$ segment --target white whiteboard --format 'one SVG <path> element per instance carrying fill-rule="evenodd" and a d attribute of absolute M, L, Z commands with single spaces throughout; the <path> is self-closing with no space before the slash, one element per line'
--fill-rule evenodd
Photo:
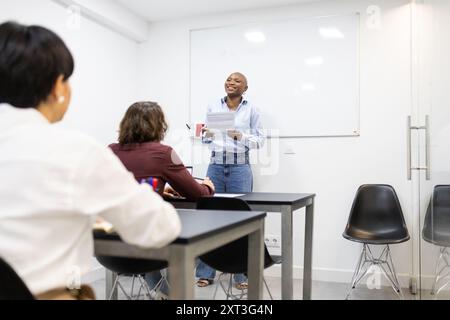
<path fill-rule="evenodd" d="M 272 135 L 285 137 L 334 136 L 350 136 L 359 135 L 360 130 L 359 93 L 359 14 L 337 16 L 320 17 L 256 23 L 206 29 L 192 30 L 190 39 L 191 51 L 191 94 L 190 109 L 191 123 L 204 122 L 208 104 L 225 96 L 224 84 L 227 77 L 234 72 L 241 72 L 247 76 L 249 81 L 248 99 L 260 109 L 264 128 L 272 130 Z"/>

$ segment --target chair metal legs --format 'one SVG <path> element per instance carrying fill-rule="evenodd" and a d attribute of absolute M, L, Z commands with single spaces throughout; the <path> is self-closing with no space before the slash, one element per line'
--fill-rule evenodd
<path fill-rule="evenodd" d="M 432 289 L 431 291 L 431 295 L 437 295 L 450 283 L 450 279 L 448 278 L 450 274 L 450 264 L 449 262 L 450 258 L 450 254 L 447 247 L 442 247 L 440 251 L 440 255 L 436 264 L 435 276 Z"/>
<path fill-rule="evenodd" d="M 221 287 L 225 294 L 228 301 L 229 299 L 236 300 L 242 300 L 247 294 L 247 290 L 238 290 L 241 291 L 236 294 L 235 292 L 234 294 L 233 287 L 233 282 L 232 280 L 233 274 L 230 274 L 229 275 L 228 287 L 225 287 L 222 281 L 222 278 L 229 274 L 220 273 L 213 296 L 213 300 L 217 299 L 216 298 L 219 286 Z M 263 281 L 266 288 L 269 294 L 271 300 L 273 300 L 273 297 L 266 281 L 264 277 L 263 276 Z"/>
<path fill-rule="evenodd" d="M 221 279 L 224 274 L 222 273 L 219 275 L 218 282 L 216 285 L 215 292 L 214 290 L 213 300 L 217 299 L 216 298 L 219 286 L 219 284 L 221 281 Z"/>
<path fill-rule="evenodd" d="M 268 285 L 264 277 L 263 276 L 263 281 L 265 286 L 267 290 L 271 300 L 273 300 L 273 297 L 270 290 Z"/>
<path fill-rule="evenodd" d="M 166 284 L 169 291 L 170 291 L 170 285 L 167 276 L 167 269 L 159 271 L 161 272 L 161 278 L 158 282 L 154 287 L 150 289 L 151 290 L 149 291 L 154 293 L 153 297 L 155 298 L 153 299 L 158 299 L 158 294 L 161 290 L 164 284 Z"/>
<path fill-rule="evenodd" d="M 151 291 L 143 276 L 139 275 L 133 275 L 133 283 L 135 278 L 137 278 L 138 279 L 140 284 L 139 289 L 139 290 L 136 296 L 134 296 L 134 288 L 132 287 L 131 295 L 131 299 L 139 300 L 139 299 L 141 296 L 142 289 L 144 289 L 144 298 L 146 295 L 149 299 L 151 296 Z"/>
<path fill-rule="evenodd" d="M 114 292 L 116 288 L 119 288 L 125 296 L 127 300 L 137 300 L 141 297 L 141 293 L 143 289 L 144 291 L 144 295 L 145 295 L 150 298 L 151 296 L 151 291 L 152 291 L 148 286 L 144 278 L 139 274 L 134 274 L 136 275 L 132 275 L 132 285 L 130 294 L 127 293 L 125 289 L 119 281 L 122 276 L 120 275 L 117 276 L 114 283 L 111 291 L 111 295 L 108 298 L 108 300 L 111 300 Z M 138 295 L 134 295 L 135 283 L 136 278 L 139 282 L 139 290 L 137 294 Z M 158 287 L 159 288 L 164 278 L 158 283 L 158 285 L 154 288 Z"/>
<path fill-rule="evenodd" d="M 213 296 L 213 300 L 215 300 L 217 295 L 217 293 L 219 286 L 221 287 L 224 292 L 226 296 L 226 300 L 242 300 L 247 294 L 247 290 L 240 290 L 241 292 L 237 294 L 233 292 L 233 282 L 232 278 L 233 276 L 234 275 L 230 274 L 221 273 L 219 276 L 216 286 L 216 288 Z M 228 286 L 226 288 L 222 281 L 222 278 L 226 276 L 226 275 L 230 275 L 229 276 Z"/>
<path fill-rule="evenodd" d="M 117 275 L 117 276 L 111 289 L 111 292 L 109 298 L 108 296 L 108 300 L 112 300 L 112 298 L 115 292 L 117 285 L 118 287 L 120 275 Z"/>
<path fill-rule="evenodd" d="M 381 254 L 378 258 L 375 258 L 368 244 L 364 244 L 358 263 L 351 282 L 351 286 L 345 299 L 349 299 L 351 294 L 361 280 L 368 274 L 369 270 L 373 267 L 377 267 L 381 272 L 388 280 L 396 294 L 402 299 L 404 298 L 398 278 L 395 270 L 389 245 L 385 246 Z"/>

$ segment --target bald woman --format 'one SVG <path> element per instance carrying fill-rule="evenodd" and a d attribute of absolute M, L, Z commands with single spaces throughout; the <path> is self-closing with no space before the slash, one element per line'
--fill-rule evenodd
<path fill-rule="evenodd" d="M 207 129 L 208 123 L 206 125 L 203 136 L 203 142 L 210 144 L 211 156 L 211 161 L 209 166 L 207 175 L 213 182 L 216 188 L 216 193 L 250 193 L 253 189 L 253 176 L 249 158 L 249 151 L 252 149 L 257 149 L 261 148 L 265 140 L 260 119 L 260 115 L 256 107 L 248 100 L 244 96 L 248 89 L 248 79 L 241 73 L 237 72 L 230 75 L 225 82 L 225 88 L 226 96 L 209 106 L 207 111 L 208 113 L 231 112 L 235 114 L 235 127 L 230 129 L 225 133 L 216 133 Z M 197 267 L 196 275 L 198 279 L 197 284 L 200 287 L 205 287 L 213 283 L 215 276 L 215 270 L 201 262 Z M 237 289 L 247 289 L 247 280 L 245 276 L 237 273 L 234 278 Z"/>

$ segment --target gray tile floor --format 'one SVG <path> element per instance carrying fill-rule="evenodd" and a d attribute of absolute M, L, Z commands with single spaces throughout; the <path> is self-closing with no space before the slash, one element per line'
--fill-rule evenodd
<path fill-rule="evenodd" d="M 312 296 L 313 300 L 344 300 L 346 296 L 348 288 L 348 284 L 313 281 Z M 354 290 L 350 299 L 355 300 L 397 300 L 398 296 L 393 291 L 390 287 L 383 287 L 378 290 L 371 290 L 362 286 Z M 199 288 L 195 286 L 195 298 L 198 300 L 212 300 L 217 280 L 215 284 L 204 288 Z M 267 283 L 275 300 L 281 299 L 281 279 L 266 277 Z M 96 293 L 97 299 L 101 300 L 105 299 L 105 279 L 91 283 Z M 294 300 L 302 300 L 302 280 L 294 280 Z M 131 278 L 121 278 L 121 283 L 126 291 L 131 293 Z M 411 300 L 419 299 L 419 295 L 411 295 L 407 289 L 402 290 L 406 299 Z M 450 292 L 444 292 L 439 295 L 438 299 L 450 299 Z M 220 287 L 217 295 L 217 299 L 225 299 L 225 295 L 223 291 Z M 425 291 L 422 294 L 422 299 L 436 299 Z M 270 300 L 270 297 L 264 288 L 264 299 Z M 125 299 L 125 297 L 119 289 L 119 299 Z"/>

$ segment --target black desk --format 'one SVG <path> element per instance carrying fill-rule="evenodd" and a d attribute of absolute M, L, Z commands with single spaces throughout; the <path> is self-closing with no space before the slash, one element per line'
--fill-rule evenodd
<path fill-rule="evenodd" d="M 237 198 L 245 200 L 253 210 L 258 210 L 266 212 L 280 212 L 282 223 L 282 256 L 283 260 L 282 265 L 282 300 L 293 300 L 293 212 L 306 206 L 305 229 L 304 264 L 303 277 L 303 299 L 307 300 L 311 300 L 312 271 L 313 233 L 314 203 L 315 194 L 300 194 L 278 193 L 250 193 Z M 192 209 L 196 207 L 196 203 L 185 199 L 165 199 L 170 202 L 177 208 L 187 208 Z"/>
<path fill-rule="evenodd" d="M 168 261 L 171 286 L 170 298 L 176 300 L 194 300 L 194 278 L 195 258 L 214 249 L 247 235 L 249 236 L 249 251 L 248 263 L 249 289 L 248 293 L 249 299 L 262 299 L 262 286 L 264 247 L 264 220 L 267 213 L 261 212 L 186 210 L 178 210 L 182 224 L 182 230 L 180 235 L 172 244 L 160 249 L 145 249 L 130 245 L 122 241 L 119 236 L 95 232 L 95 255 L 162 260 Z M 107 270 L 106 298 L 110 296 L 112 286 L 116 275 Z M 113 293 L 113 297 L 117 298 L 117 293 Z"/>

